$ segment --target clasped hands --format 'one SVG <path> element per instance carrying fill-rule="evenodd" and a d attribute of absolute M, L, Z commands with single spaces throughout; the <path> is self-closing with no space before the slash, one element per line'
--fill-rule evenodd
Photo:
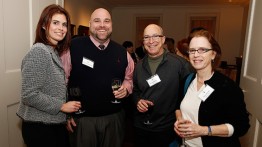
<path fill-rule="evenodd" d="M 204 128 L 203 127 L 188 120 L 180 119 L 181 120 L 177 120 L 174 124 L 174 129 L 175 131 L 180 137 L 185 138 L 189 137 L 192 138 L 203 136 L 204 132 Z"/>

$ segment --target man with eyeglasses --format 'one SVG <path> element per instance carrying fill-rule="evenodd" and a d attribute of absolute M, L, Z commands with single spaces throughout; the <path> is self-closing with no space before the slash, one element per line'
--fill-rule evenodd
<path fill-rule="evenodd" d="M 175 121 L 175 107 L 177 102 L 178 92 L 180 80 L 182 80 L 186 75 L 190 73 L 190 64 L 183 58 L 179 56 L 173 54 L 169 52 L 165 49 L 163 47 L 165 41 L 165 37 L 163 31 L 161 27 L 155 24 L 150 24 L 144 29 L 144 33 L 143 42 L 147 54 L 142 61 L 137 64 L 134 73 L 133 80 L 134 84 L 133 95 L 133 99 L 136 105 L 136 109 L 134 118 L 135 134 L 135 143 L 136 147 L 147 147 L 151 146 L 168 147 L 170 143 L 176 139 L 176 135 L 173 129 L 173 125 Z M 148 112 L 149 108 L 152 109 Z"/>

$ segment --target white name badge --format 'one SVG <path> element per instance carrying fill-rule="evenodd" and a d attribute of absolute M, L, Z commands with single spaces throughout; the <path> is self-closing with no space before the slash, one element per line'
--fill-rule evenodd
<path fill-rule="evenodd" d="M 158 74 L 154 75 L 150 78 L 147 80 L 146 80 L 150 87 L 160 82 L 161 81 L 158 75 L 156 75 Z"/>
<path fill-rule="evenodd" d="M 94 61 L 91 60 L 84 57 L 83 56 L 82 64 L 87 66 L 91 68 L 95 67 L 94 66 Z"/>
<path fill-rule="evenodd" d="M 207 84 L 203 90 L 202 90 L 198 96 L 202 101 L 205 101 L 210 95 L 214 90 L 213 88 L 208 85 Z"/>

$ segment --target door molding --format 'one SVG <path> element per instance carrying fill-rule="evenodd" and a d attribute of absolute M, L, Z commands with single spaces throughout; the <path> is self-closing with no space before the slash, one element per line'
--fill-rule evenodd
<path fill-rule="evenodd" d="M 134 14 L 134 19 L 133 23 L 134 21 L 135 30 L 133 36 L 135 41 L 134 43 L 134 47 L 137 47 L 141 45 L 142 41 L 143 32 L 145 27 L 149 24 L 154 23 L 158 25 L 162 26 L 162 22 L 163 18 L 162 14 L 136 14 L 135 16 Z"/>
<path fill-rule="evenodd" d="M 189 33 L 193 26 L 192 27 L 192 22 L 196 21 L 200 21 L 198 22 L 204 25 L 205 26 L 202 26 L 212 33 L 218 42 L 219 34 L 219 28 L 220 18 L 220 14 L 219 12 L 215 13 L 197 13 L 189 12 L 191 13 L 187 13 L 187 24 L 186 35 L 187 37 Z M 211 22 L 213 23 L 211 25 L 210 21 Z M 209 23 L 205 23 L 208 21 Z M 202 20 L 202 23 L 201 22 Z"/>

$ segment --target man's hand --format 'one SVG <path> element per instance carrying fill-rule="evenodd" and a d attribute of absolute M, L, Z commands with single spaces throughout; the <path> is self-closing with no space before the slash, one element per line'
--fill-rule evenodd
<path fill-rule="evenodd" d="M 115 98 L 120 99 L 126 97 L 128 94 L 127 87 L 126 89 L 123 85 L 117 90 L 113 91 L 113 93 L 115 97 Z"/>
<path fill-rule="evenodd" d="M 76 124 L 73 118 L 71 118 L 67 120 L 67 126 L 66 127 L 69 132 L 74 132 L 73 126 L 74 127 L 76 127 Z"/>

